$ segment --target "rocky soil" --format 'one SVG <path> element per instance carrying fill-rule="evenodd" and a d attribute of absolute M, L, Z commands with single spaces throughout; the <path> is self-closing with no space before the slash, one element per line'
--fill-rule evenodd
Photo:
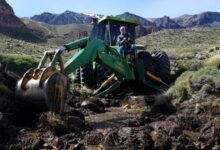
<path fill-rule="evenodd" d="M 8 149 L 12 150 L 27 149 L 32 149 L 36 150 L 41 149 L 105 149 L 128 149 L 132 150 L 141 149 L 170 150 L 170 149 L 181 150 L 220 149 L 220 88 L 214 84 L 209 80 L 199 80 L 192 84 L 192 90 L 199 90 L 203 92 L 199 95 L 192 95 L 185 101 L 176 105 L 172 105 L 173 100 L 171 96 L 167 95 L 129 96 L 122 99 L 102 99 L 83 94 L 82 96 L 78 91 L 72 91 L 69 93 L 65 111 L 62 115 L 58 115 L 51 112 L 42 112 L 38 113 L 22 110 L 18 107 L 16 99 L 13 95 L 17 78 L 15 74 L 2 70 L 0 73 L 0 101 L 1 105 L 0 110 L 0 149 Z"/>

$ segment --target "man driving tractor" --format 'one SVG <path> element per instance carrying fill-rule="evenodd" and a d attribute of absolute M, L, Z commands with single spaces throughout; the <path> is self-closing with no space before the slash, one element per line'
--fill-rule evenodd
<path fill-rule="evenodd" d="M 117 38 L 117 42 L 120 48 L 120 53 L 123 57 L 124 56 L 127 54 L 131 54 L 135 56 L 137 56 L 137 49 L 135 45 L 133 40 L 130 37 L 129 33 L 126 32 L 126 28 L 125 26 L 121 26 L 120 29 L 120 33 L 121 33 Z"/>

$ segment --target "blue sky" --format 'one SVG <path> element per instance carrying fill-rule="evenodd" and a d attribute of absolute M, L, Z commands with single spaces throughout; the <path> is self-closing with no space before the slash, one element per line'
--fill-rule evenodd
<path fill-rule="evenodd" d="M 176 17 L 183 14 L 194 14 L 206 11 L 215 11 L 220 12 L 220 0 L 6 0 L 13 8 L 17 16 L 22 17 L 28 17 L 45 12 L 60 13 L 68 10 L 81 13 L 90 14 L 94 14 L 115 15 L 120 14 L 127 11 L 141 16 L 147 18 L 162 17 L 165 15 L 172 17 Z"/>

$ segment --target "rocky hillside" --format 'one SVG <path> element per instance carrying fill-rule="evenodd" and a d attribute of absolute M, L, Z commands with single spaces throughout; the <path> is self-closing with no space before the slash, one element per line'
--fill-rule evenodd
<path fill-rule="evenodd" d="M 220 13 L 218 12 L 203 12 L 198 14 L 192 15 L 184 15 L 171 19 L 170 17 L 166 16 L 159 18 L 157 18 L 150 20 L 147 19 L 128 12 L 126 12 L 120 15 L 117 15 L 125 18 L 129 18 L 134 19 L 139 21 L 140 25 L 150 27 L 154 26 L 158 27 L 162 29 L 178 29 L 182 27 L 186 28 L 197 27 L 219 27 L 220 25 Z"/>
<path fill-rule="evenodd" d="M 156 26 L 156 24 L 150 21 L 149 20 L 134 14 L 127 12 L 124 13 L 117 16 L 119 16 L 123 18 L 127 18 L 136 20 L 138 21 L 140 25 L 136 28 L 136 36 L 139 37 L 144 36 L 153 32 L 161 30 L 160 29 L 160 28 Z"/>
<path fill-rule="evenodd" d="M 177 56 L 177 57 L 181 55 L 185 55 L 188 53 L 192 53 L 192 52 L 196 53 L 198 52 L 210 50 L 216 47 L 220 47 L 220 39 L 219 35 L 220 33 L 220 29 L 218 28 L 195 28 L 193 29 L 178 29 L 180 30 L 172 29 L 168 29 L 157 32 L 137 39 L 137 43 L 144 45 L 147 45 L 147 49 L 150 50 L 159 49 L 163 49 L 167 51 L 171 55 Z"/>
<path fill-rule="evenodd" d="M 164 28 L 167 29 L 177 29 L 183 27 L 187 28 L 196 27 L 213 27 L 220 26 L 220 13 L 216 12 L 203 12 L 198 14 L 192 15 L 183 15 L 172 19 L 167 16 L 161 17 L 162 18 L 147 19 L 137 15 L 129 12 L 124 13 L 117 15 L 124 18 L 128 18 L 137 20 L 140 24 L 140 25 L 148 28 L 151 27 L 151 28 L 156 26 L 162 29 Z M 64 13 L 60 14 L 52 14 L 47 12 L 42 14 L 31 17 L 33 20 L 42 22 L 55 25 L 76 24 L 81 24 L 90 23 L 91 21 L 91 16 L 80 13 L 73 12 L 69 11 L 65 11 Z"/>
<path fill-rule="evenodd" d="M 181 28 L 181 26 L 173 20 L 168 17 L 169 16 L 163 16 L 165 17 L 155 19 L 153 22 L 155 23 L 157 27 L 165 29 L 176 29 Z"/>
<path fill-rule="evenodd" d="M 155 24 L 148 20 L 144 18 L 134 14 L 127 12 L 124 13 L 117 16 L 119 16 L 123 18 L 128 18 L 136 20 L 141 24 L 139 25 L 145 26 L 149 26 L 147 27 L 151 26 L 155 26 Z"/>
<path fill-rule="evenodd" d="M 23 21 L 28 28 L 32 30 L 33 33 L 45 39 L 47 39 L 47 44 L 59 46 L 65 43 L 67 43 L 73 40 L 87 36 L 88 36 L 92 29 L 92 25 L 88 24 L 75 24 L 57 25 L 53 25 L 41 22 L 38 22 L 33 20 L 29 18 L 22 18 L 21 20 Z"/>
<path fill-rule="evenodd" d="M 42 36 L 35 35 L 33 31 L 26 27 L 26 26 L 15 14 L 11 6 L 4 0 L 0 0 L 0 33 L 1 33 L 8 36 L 13 38 L 20 39 L 31 42 L 38 42 L 43 41 L 41 37 Z M 0 50 L 1 51 L 2 51 L 1 47 Z"/>
<path fill-rule="evenodd" d="M 139 37 L 144 36 L 153 32 L 156 32 L 162 29 L 178 29 L 183 28 L 202 27 L 219 27 L 220 25 L 220 13 L 216 12 L 204 12 L 199 14 L 191 15 L 183 15 L 179 17 L 173 18 L 166 16 L 160 18 L 148 19 L 142 17 L 128 12 L 126 12 L 121 14 L 117 15 L 123 18 L 128 18 L 137 20 L 139 22 L 140 26 L 137 27 L 136 32 L 136 36 Z M 52 25 L 60 25 L 81 24 L 90 24 L 92 19 L 90 15 L 85 15 L 85 14 L 68 11 L 63 12 L 65 13 L 59 14 L 43 13 L 39 15 L 36 15 L 30 18 L 34 21 L 41 22 Z"/>
<path fill-rule="evenodd" d="M 21 21 L 20 20 L 18 17 L 16 17 L 12 8 L 5 0 L 0 0 L 0 26 L 3 27 L 12 27 L 21 28 L 25 28 L 25 26 L 23 22 Z"/>
<path fill-rule="evenodd" d="M 39 26 L 39 22 L 41 22 L 40 25 L 41 26 L 50 30 L 51 31 L 51 28 L 55 28 L 58 29 L 58 30 L 67 25 L 68 26 L 82 26 L 82 29 L 86 29 L 83 31 L 89 32 L 91 31 L 91 27 L 85 28 L 83 26 L 88 25 L 92 20 L 91 16 L 83 14 L 67 11 L 61 14 L 57 14 L 45 13 L 31 17 L 31 20 L 27 20 L 27 18 L 23 19 L 22 19 L 27 26 L 35 31 L 37 32 L 35 33 L 39 33 L 37 29 Z M 146 19 L 131 13 L 126 12 L 124 13 L 117 16 L 119 16 L 125 18 L 131 18 L 137 20 L 140 24 L 140 26 L 136 28 L 137 37 L 143 36 L 159 30 L 160 30 L 155 24 L 151 22 Z M 68 33 L 65 34 L 72 37 L 76 35 L 76 33 L 82 32 L 82 31 L 79 27 L 78 29 L 80 30 L 75 30 L 78 28 L 74 28 L 76 29 L 72 32 Z M 56 30 L 54 30 L 51 32 L 49 33 L 49 37 L 55 37 L 53 36 L 58 34 L 52 32 Z M 98 15 L 101 17 L 102 17 L 102 15 Z M 45 36 L 48 37 L 48 34 Z M 40 33 L 41 34 L 42 34 L 41 30 Z M 37 28 L 35 27 L 38 26 Z M 72 34 L 74 33 L 75 35 Z"/>
<path fill-rule="evenodd" d="M 58 14 L 52 14 L 47 12 L 45 13 L 39 14 L 41 15 L 36 15 L 30 18 L 36 21 L 42 22 L 54 25 L 58 25 L 75 24 L 84 24 L 91 23 L 92 19 L 91 16 L 80 13 L 73 12 L 69 11 L 65 11 L 64 13 Z"/>
<path fill-rule="evenodd" d="M 220 25 L 220 13 L 218 12 L 203 12 L 203 13 L 192 15 L 185 15 L 175 18 L 174 17 L 174 21 L 183 27 L 188 27 L 186 28 L 191 27 L 219 27 Z"/>
<path fill-rule="evenodd" d="M 14 12 L 12 8 L 5 0 L 1 0 L 0 3 L 1 4 L 0 7 L 0 13 L 6 14 L 10 14 L 14 15 Z"/>
<path fill-rule="evenodd" d="M 36 21 L 43 22 L 48 24 L 57 25 L 75 24 L 80 24 L 91 23 L 92 19 L 93 18 L 89 15 L 84 14 L 82 13 L 78 13 L 70 11 L 69 12 L 68 10 L 63 13 L 59 14 L 54 14 L 46 12 L 39 15 L 34 15 L 36 16 L 31 17 L 31 19 Z M 127 12 L 124 13 L 117 16 L 119 16 L 124 18 L 128 18 L 137 20 L 142 26 L 155 26 L 155 24 L 150 21 L 149 21 L 146 19 L 137 15 Z M 102 16 L 101 14 L 100 16 Z"/>

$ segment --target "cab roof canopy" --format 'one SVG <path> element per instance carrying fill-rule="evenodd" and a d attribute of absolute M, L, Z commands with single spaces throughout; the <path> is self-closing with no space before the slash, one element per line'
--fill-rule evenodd
<path fill-rule="evenodd" d="M 108 20 L 113 21 L 124 23 L 129 24 L 136 26 L 140 24 L 136 21 L 136 20 L 124 18 L 122 18 L 118 16 L 104 16 L 104 17 L 100 19 L 98 23 L 104 23 L 108 21 Z"/>

